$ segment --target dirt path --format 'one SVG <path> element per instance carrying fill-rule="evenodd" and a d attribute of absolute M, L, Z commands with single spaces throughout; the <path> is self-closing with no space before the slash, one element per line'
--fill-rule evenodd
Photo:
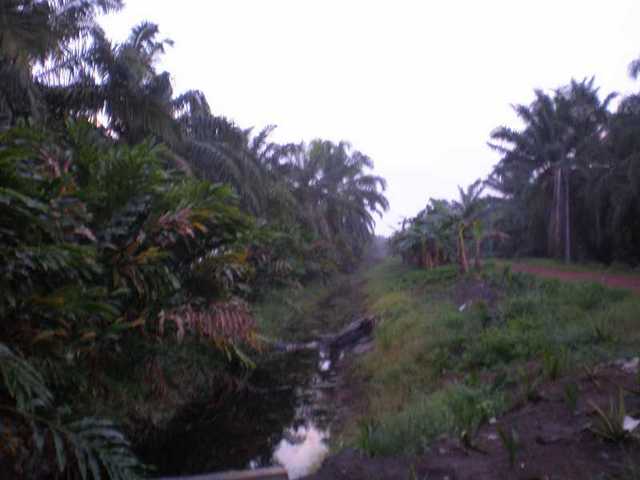
<path fill-rule="evenodd" d="M 610 274 L 605 272 L 591 271 L 578 271 L 566 270 L 560 267 L 545 267 L 522 263 L 514 263 L 510 264 L 513 271 L 529 273 L 535 275 L 548 278 L 554 278 L 566 281 L 579 281 L 596 282 L 611 288 L 627 289 L 632 291 L 637 294 L 640 294 L 640 276 L 636 275 Z"/>

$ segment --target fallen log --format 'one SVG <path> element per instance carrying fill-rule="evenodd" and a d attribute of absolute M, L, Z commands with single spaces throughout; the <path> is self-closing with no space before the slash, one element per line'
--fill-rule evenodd
<path fill-rule="evenodd" d="M 355 345 L 362 339 L 371 335 L 375 325 L 375 317 L 369 316 L 355 321 L 346 326 L 343 330 L 325 340 L 330 348 L 341 349 Z"/>
<path fill-rule="evenodd" d="M 323 335 L 317 340 L 302 343 L 290 342 L 285 342 L 278 340 L 269 339 L 265 337 L 259 338 L 264 342 L 272 346 L 276 351 L 287 352 L 292 352 L 309 350 L 330 349 L 343 349 L 358 344 L 362 339 L 371 335 L 375 326 L 376 318 L 373 316 L 367 316 L 354 321 L 345 327 L 340 332 L 333 334 Z"/>

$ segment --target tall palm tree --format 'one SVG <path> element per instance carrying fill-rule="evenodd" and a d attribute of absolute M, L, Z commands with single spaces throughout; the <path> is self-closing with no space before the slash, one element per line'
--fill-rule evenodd
<path fill-rule="evenodd" d="M 493 142 L 489 145 L 504 155 L 493 171 L 491 185 L 505 194 L 518 197 L 523 205 L 542 205 L 541 209 L 550 211 L 547 227 L 549 253 L 557 257 L 563 254 L 566 262 L 571 260 L 571 196 L 572 175 L 582 165 L 589 164 L 591 145 L 602 133 L 608 117 L 607 107 L 615 95 L 609 95 L 601 102 L 593 78 L 576 83 L 575 79 L 567 86 L 556 90 L 552 96 L 537 89 L 535 101 L 530 106 L 518 105 L 513 108 L 526 126 L 519 132 L 506 127 L 497 128 L 491 135 Z M 543 199 L 542 204 L 533 199 Z"/>
<path fill-rule="evenodd" d="M 179 128 L 174 116 L 175 105 L 173 99 L 173 90 L 168 72 L 156 73 L 155 65 L 159 58 L 172 43 L 169 39 L 158 39 L 159 31 L 157 24 L 143 22 L 133 28 L 127 40 L 120 44 L 113 45 L 106 37 L 103 31 L 97 28 L 93 30 L 92 44 L 85 55 L 84 68 L 74 88 L 70 88 L 66 100 L 68 104 L 75 105 L 78 110 L 102 114 L 107 122 L 107 128 L 123 140 L 131 144 L 137 143 L 151 136 L 172 146 L 179 142 Z"/>
<path fill-rule="evenodd" d="M 11 124 L 17 118 L 33 117 L 42 119 L 46 110 L 38 83 L 52 76 L 58 76 L 72 65 L 71 54 L 74 45 L 90 36 L 96 25 L 96 17 L 98 13 L 104 13 L 120 9 L 123 4 L 121 0 L 0 0 L 0 126 Z"/>
<path fill-rule="evenodd" d="M 640 165 L 638 154 L 640 150 L 640 96 L 633 94 L 623 98 L 615 112 L 610 117 L 603 132 L 597 142 L 593 142 L 590 164 L 582 166 L 584 180 L 580 194 L 581 203 L 586 211 L 584 215 L 585 233 L 589 241 L 588 247 L 591 254 L 600 261 L 610 262 L 614 260 L 634 263 L 640 261 L 640 255 L 636 246 L 640 241 L 639 207 L 640 203 Z M 633 78 L 637 78 L 640 61 L 636 60 L 630 64 L 630 73 Z"/>
<path fill-rule="evenodd" d="M 207 107 L 207 111 L 195 111 L 180 118 L 181 136 L 180 144 L 176 150 L 192 165 L 198 174 L 212 181 L 228 183 L 234 187 L 245 209 L 256 216 L 264 215 L 271 183 L 267 164 L 262 162 L 260 156 L 262 152 L 250 135 L 251 130 L 242 130 L 232 122 L 223 117 L 216 116 L 210 113 Z"/>
<path fill-rule="evenodd" d="M 297 163 L 292 172 L 294 194 L 304 209 L 307 221 L 321 237 L 341 245 L 341 251 L 358 256 L 361 252 L 363 243 L 371 237 L 375 223 L 374 214 L 380 214 L 388 208 L 388 202 L 384 194 L 386 183 L 383 178 L 371 174 L 366 171 L 374 166 L 370 158 L 358 151 L 352 151 L 351 146 L 345 142 L 335 143 L 328 141 L 314 140 L 297 159 Z"/>

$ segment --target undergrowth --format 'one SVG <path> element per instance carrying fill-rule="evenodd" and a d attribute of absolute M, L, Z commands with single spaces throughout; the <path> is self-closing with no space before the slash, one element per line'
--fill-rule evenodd
<path fill-rule="evenodd" d="M 608 359 L 632 354 L 640 344 L 638 330 L 631 327 L 640 314 L 640 299 L 624 291 L 610 289 L 597 284 L 565 283 L 513 272 L 501 265 L 490 265 L 464 279 L 464 283 L 481 285 L 480 292 L 495 292 L 490 298 L 465 298 L 463 304 L 456 292 L 462 281 L 453 265 L 424 271 L 405 266 L 395 259 L 389 259 L 367 272 L 367 305 L 380 319 L 376 332 L 376 348 L 361 359 L 356 367 L 356 373 L 365 382 L 369 407 L 349 434 L 355 444 L 370 455 L 377 455 L 425 451 L 433 439 L 442 434 L 467 435 L 484 422 L 519 402 L 527 401 L 537 395 L 537 385 L 542 381 L 553 381 L 566 374 Z"/>
<path fill-rule="evenodd" d="M 361 312 L 362 303 L 358 301 L 359 288 L 356 284 L 360 277 L 343 274 L 335 274 L 330 284 L 324 283 L 318 280 L 302 288 L 291 287 L 269 290 L 252 308 L 258 322 L 259 330 L 265 337 L 272 339 L 279 339 L 291 341 L 305 341 L 330 332 L 337 331 Z"/>

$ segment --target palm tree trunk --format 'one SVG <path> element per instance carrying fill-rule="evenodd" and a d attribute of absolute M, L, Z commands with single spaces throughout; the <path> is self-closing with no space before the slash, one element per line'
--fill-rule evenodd
<path fill-rule="evenodd" d="M 464 239 L 464 230 L 461 228 L 459 231 L 459 239 L 458 241 L 459 247 L 460 267 L 461 273 L 465 274 L 468 273 L 469 267 L 466 253 L 466 249 Z"/>
<path fill-rule="evenodd" d="M 564 175 L 565 187 L 563 192 L 564 196 L 564 255 L 566 263 L 570 263 L 571 259 L 571 246 L 570 223 L 570 209 L 569 186 L 570 185 L 569 178 L 569 172 L 568 168 Z"/>
<path fill-rule="evenodd" d="M 420 267 L 428 269 L 429 268 L 428 263 L 428 255 L 427 246 L 425 241 L 421 241 L 421 250 Z"/>
<path fill-rule="evenodd" d="M 552 232 L 550 250 L 551 255 L 556 258 L 560 256 L 561 248 L 562 202 L 562 171 L 559 167 L 554 170 L 554 185 L 553 198 L 552 200 L 553 204 L 551 224 Z"/>
<path fill-rule="evenodd" d="M 595 211 L 596 209 L 596 223 L 595 227 L 596 231 L 596 244 L 599 256 L 601 253 L 602 237 L 601 216 L 600 205 L 597 205 Z"/>

